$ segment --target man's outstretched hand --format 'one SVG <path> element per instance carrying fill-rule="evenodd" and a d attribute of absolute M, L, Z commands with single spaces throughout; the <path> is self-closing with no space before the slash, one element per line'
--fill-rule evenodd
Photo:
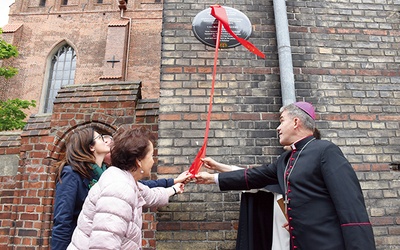
<path fill-rule="evenodd" d="M 215 182 L 214 178 L 215 174 L 211 174 L 207 172 L 199 172 L 199 173 L 195 175 L 194 179 L 196 184 L 215 184 Z"/>

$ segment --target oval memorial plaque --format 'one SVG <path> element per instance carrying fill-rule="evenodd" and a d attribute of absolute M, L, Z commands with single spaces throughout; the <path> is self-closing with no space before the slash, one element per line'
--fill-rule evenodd
<path fill-rule="evenodd" d="M 196 38 L 206 45 L 210 46 L 215 47 L 217 35 L 218 27 L 218 20 L 214 18 L 211 14 L 211 7 L 198 13 L 195 17 L 192 23 L 192 29 L 194 33 Z M 244 39 L 248 39 L 250 37 L 252 30 L 251 22 L 245 14 L 233 8 L 223 6 L 226 12 L 231 30 L 239 37 Z M 220 42 L 219 48 L 232 48 L 241 44 L 233 37 L 222 27 Z"/>

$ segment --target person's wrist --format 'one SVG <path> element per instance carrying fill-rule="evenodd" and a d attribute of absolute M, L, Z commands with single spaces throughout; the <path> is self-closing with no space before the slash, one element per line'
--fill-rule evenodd
<path fill-rule="evenodd" d="M 173 185 L 172 188 L 174 190 L 174 194 L 172 195 L 176 195 L 177 193 L 177 191 Z"/>
<path fill-rule="evenodd" d="M 213 182 L 218 185 L 219 185 L 218 176 L 220 174 L 216 173 L 214 174 L 213 175 Z"/>

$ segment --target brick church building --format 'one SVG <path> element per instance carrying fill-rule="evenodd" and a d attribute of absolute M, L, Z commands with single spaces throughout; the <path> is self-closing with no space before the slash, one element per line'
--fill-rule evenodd
<path fill-rule="evenodd" d="M 156 162 L 153 171 L 153 178 L 174 177 L 189 167 L 203 143 L 211 86 L 215 49 L 198 40 L 192 30 L 193 21 L 197 14 L 216 3 L 244 12 L 251 22 L 252 33 L 248 39 L 268 57 L 264 61 L 241 46 L 219 50 L 207 155 L 229 164 L 257 166 L 275 160 L 282 151 L 275 129 L 279 125 L 278 112 L 285 100 L 286 86 L 293 87 L 295 100 L 314 103 L 317 113 L 317 125 L 324 139 L 332 141 L 340 147 L 354 168 L 359 178 L 374 231 L 377 249 L 400 249 L 400 175 L 398 171 L 400 154 L 400 3 L 391 0 L 351 1 L 287 1 L 283 3 L 278 0 L 227 1 L 220 2 L 189 0 L 16 0 L 10 7 L 9 23 L 3 27 L 2 39 L 18 47 L 19 57 L 1 62 L 3 66 L 11 65 L 19 69 L 18 75 L 9 79 L 0 79 L 0 100 L 13 99 L 36 100 L 38 106 L 30 110 L 26 126 L 22 131 L 0 132 L 0 249 L 49 249 L 49 238 L 51 234 L 54 190 L 54 171 L 52 164 L 62 156 L 65 139 L 73 129 L 94 124 L 111 134 L 120 126 L 145 126 L 157 133 Z M 188 183 L 184 194 L 172 197 L 169 206 L 146 210 L 143 216 L 143 249 L 235 249 L 241 192 L 220 192 L 217 186 Z M 286 28 L 289 43 L 282 43 Z"/>

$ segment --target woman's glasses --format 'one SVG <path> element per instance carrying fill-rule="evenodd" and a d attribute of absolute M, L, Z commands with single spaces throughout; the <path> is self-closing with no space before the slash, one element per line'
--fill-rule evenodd
<path fill-rule="evenodd" d="M 93 138 L 93 141 L 95 141 L 99 138 L 100 138 L 104 141 L 102 142 L 108 141 L 112 141 L 113 139 L 114 138 L 110 135 L 102 135 L 100 134 Z"/>
<path fill-rule="evenodd" d="M 113 137 L 110 135 L 102 135 L 103 141 L 109 140 L 107 141 L 113 141 Z"/>

